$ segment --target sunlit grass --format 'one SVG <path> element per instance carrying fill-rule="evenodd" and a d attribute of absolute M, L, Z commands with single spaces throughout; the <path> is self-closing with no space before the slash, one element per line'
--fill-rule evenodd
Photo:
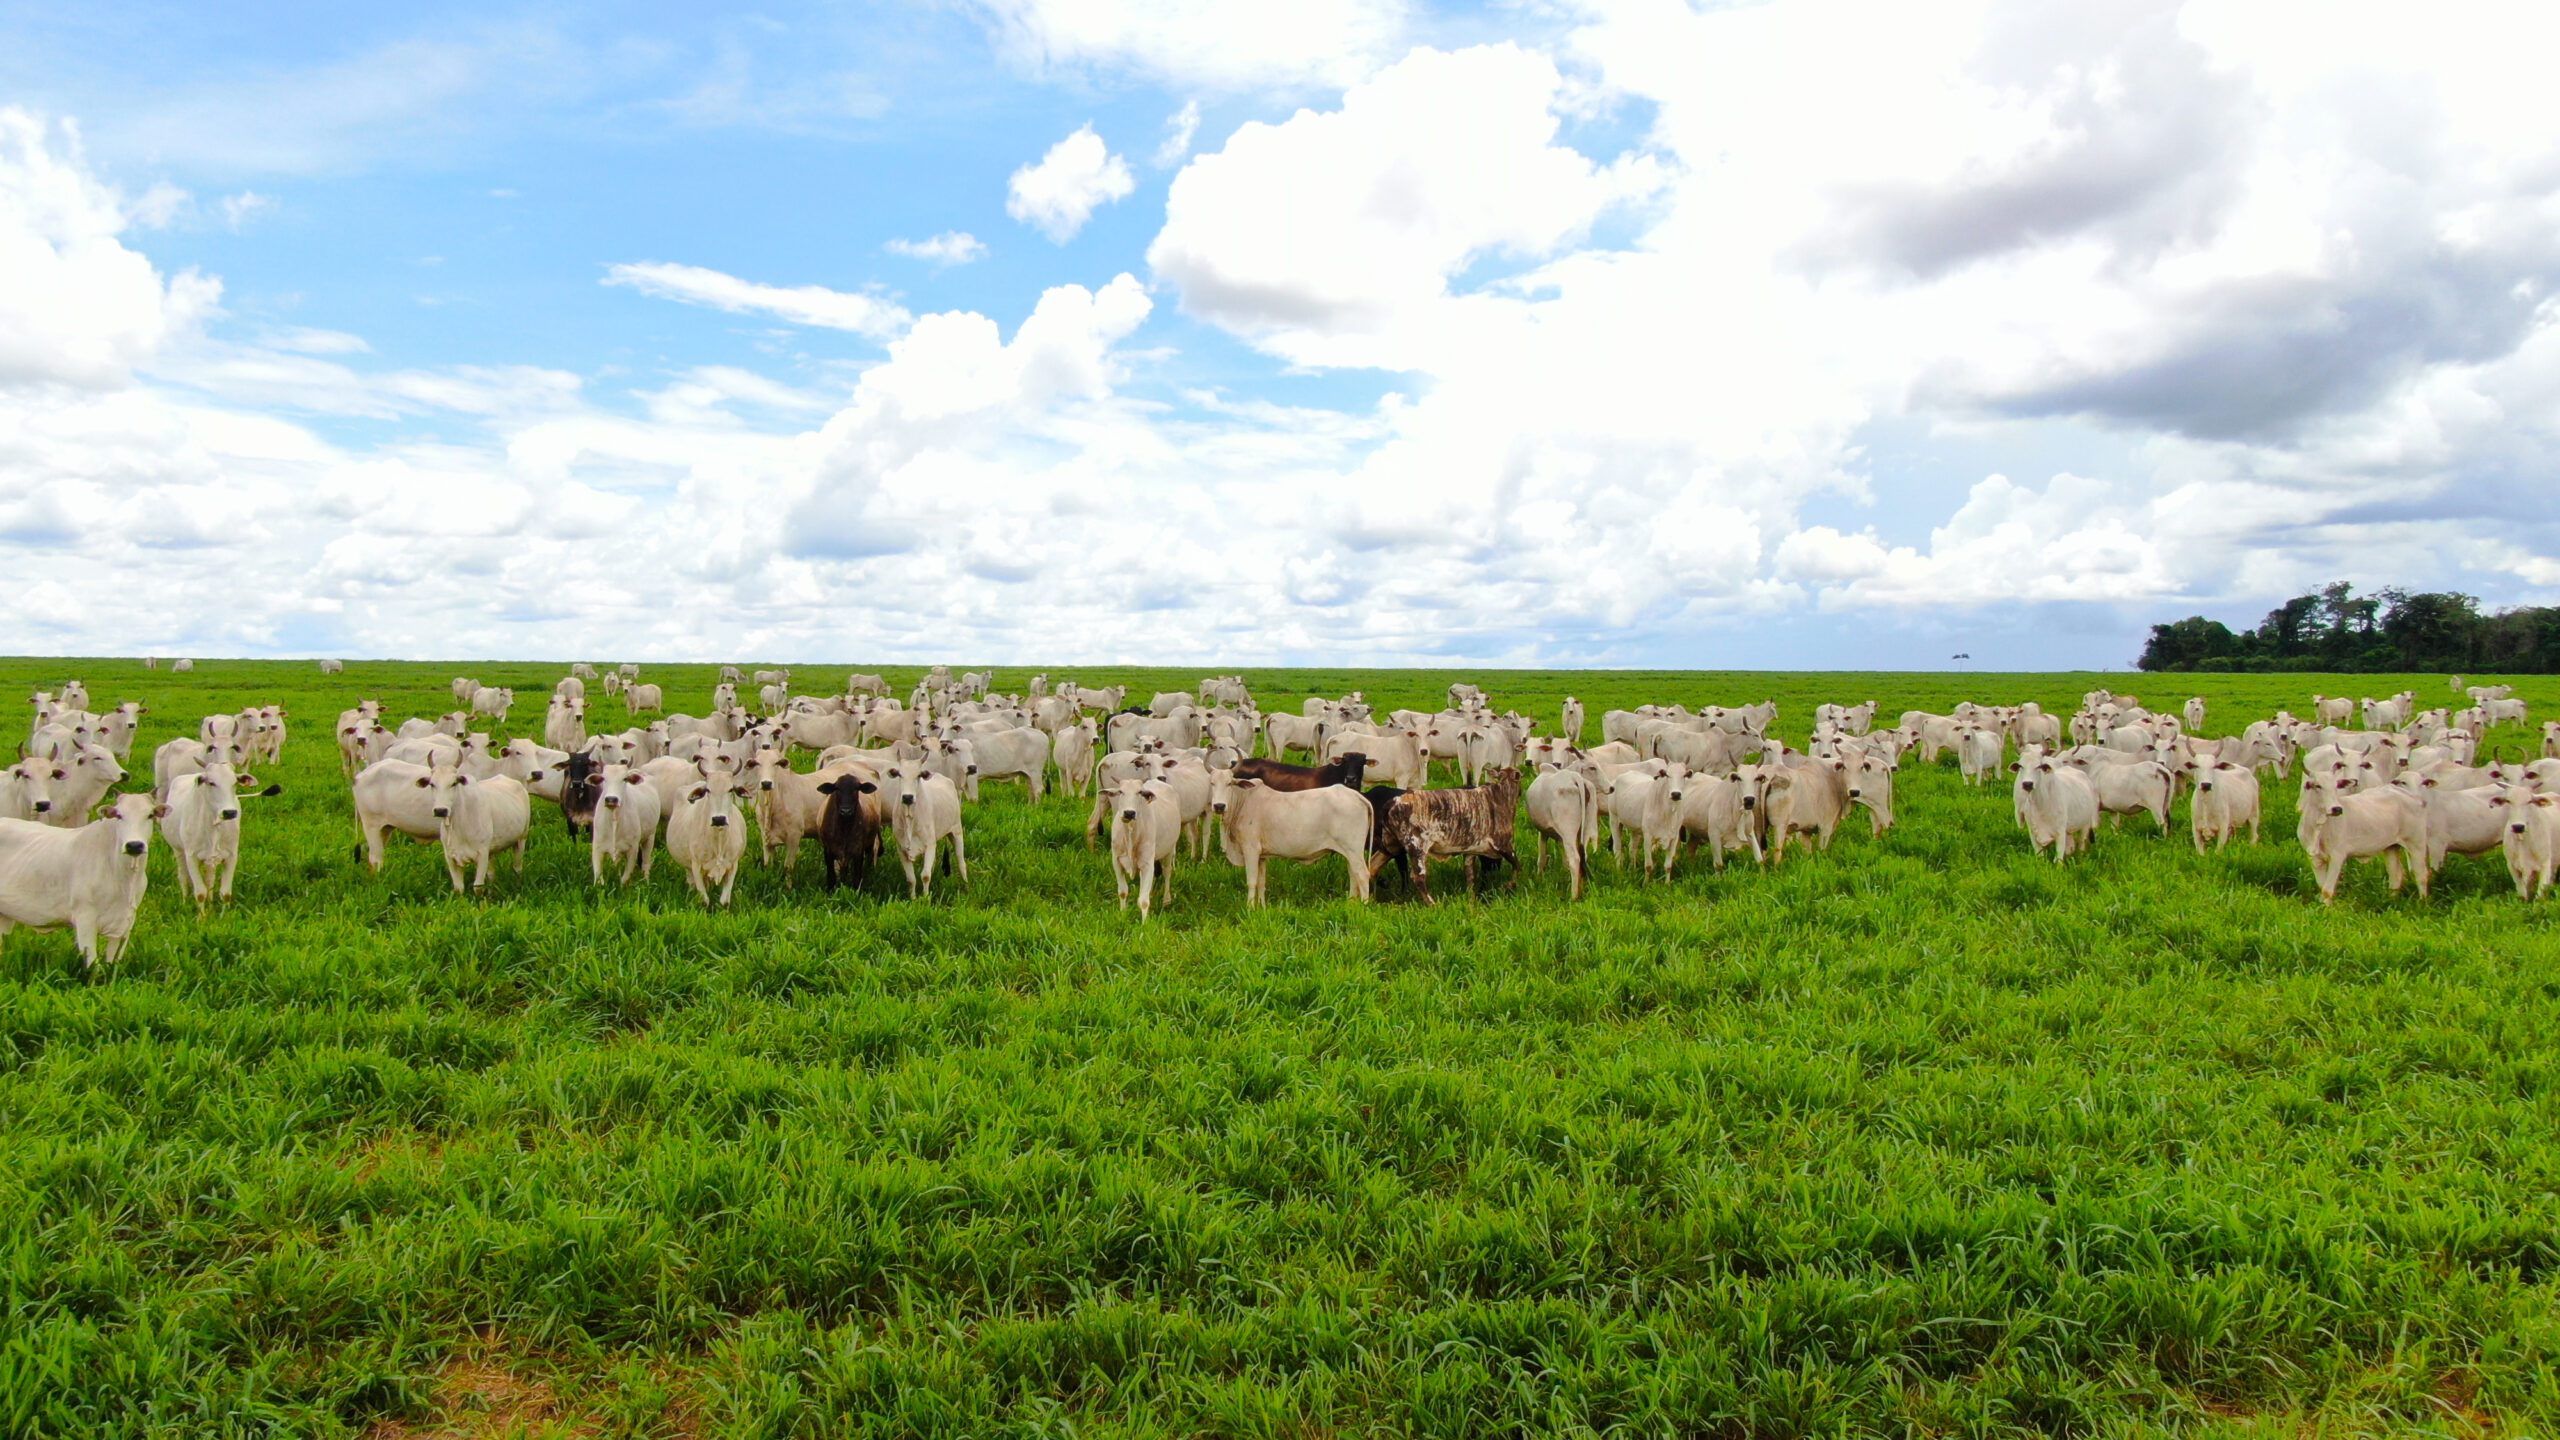
<path fill-rule="evenodd" d="M 443 711 L 449 667 L 222 663 L 177 678 L 122 662 L 0 662 L 16 694 L 79 673 L 97 700 L 152 704 L 138 758 L 205 710 L 279 700 L 294 711 L 283 796 L 252 811 L 238 904 L 201 922 L 178 899 L 164 853 L 129 956 L 113 974 L 82 974 L 67 936 L 12 935 L 0 951 L 0 1432 L 360 1434 L 377 1422 L 488 1414 L 607 1433 L 970 1435 L 2080 1433 L 2199 1428 L 2256 1416 L 2287 1429 L 2545 1432 L 2560 1416 L 2552 1281 L 2560 1250 L 2560 958 L 2548 905 L 2519 905 L 2496 858 L 2461 861 L 2423 904 L 2361 866 L 2326 910 L 2291 839 L 2290 785 L 2269 784 L 2268 844 L 2206 856 L 2135 821 L 2065 868 L 2030 858 L 2002 788 L 1907 772 L 1888 836 L 1853 820 L 1829 852 L 1643 884 L 1602 860 L 1579 907 L 1554 866 L 1472 903 L 1351 905 L 1334 864 L 1273 867 L 1271 909 L 1249 912 L 1224 860 L 1176 871 L 1174 903 L 1143 926 L 1114 908 L 1107 858 L 1083 846 L 1083 803 L 994 785 L 968 815 L 973 881 L 915 904 L 890 864 L 858 895 L 750 869 L 732 912 L 706 914 L 668 865 L 644 888 L 601 892 L 546 809 L 526 877 L 504 867 L 485 902 L 452 897 L 432 848 L 398 844 L 382 878 L 360 867 L 327 726 L 359 694 L 405 714 Z M 1780 731 L 1801 737 L 1816 700 L 2071 702 L 2102 679 L 2170 703 L 2191 692 L 2120 676 L 1490 674 L 1469 677 L 1544 719 L 1568 688 L 1589 706 L 1780 700 Z M 2220 731 L 2321 690 L 2382 693 L 2386 677 L 2192 677 Z M 1265 705 L 1358 686 L 1380 705 L 1433 703 L 1448 674 L 1253 674 Z M 709 670 L 651 666 L 676 708 L 704 708 Z M 562 667 L 478 665 L 470 673 L 536 696 Z"/>

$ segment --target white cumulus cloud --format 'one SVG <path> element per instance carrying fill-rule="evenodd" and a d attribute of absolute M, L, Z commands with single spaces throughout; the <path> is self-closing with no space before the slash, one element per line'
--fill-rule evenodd
<path fill-rule="evenodd" d="M 0 108 L 0 384 L 52 382 L 94 387 L 113 385 L 214 311 L 222 291 L 219 283 L 188 271 L 165 279 L 144 255 L 122 243 L 122 232 L 138 219 L 115 190 L 90 175 L 82 158 L 76 131 L 21 109 Z"/>
<path fill-rule="evenodd" d="M 1560 122 L 1553 108 L 1562 79 L 1548 57 L 1507 44 L 1449 54 L 1423 49 L 1346 93 L 1338 111 L 1303 111 L 1279 125 L 1248 123 L 1219 152 L 1194 159 L 1171 186 L 1165 227 L 1149 250 L 1150 265 L 1180 288 L 1187 308 L 1299 360 L 1401 364 L 1419 357 L 1356 356 L 1362 339 L 1387 336 L 1416 311 L 1437 307 L 1459 273 L 1479 257 L 1542 258 L 1583 234 L 1608 206 L 1656 188 L 1661 174 L 1646 157 L 1605 168 L 1556 140 Z"/>
<path fill-rule="evenodd" d="M 1112 153 L 1088 123 L 1052 147 L 1039 162 L 1018 168 L 1008 182 L 1007 213 L 1038 230 L 1061 245 L 1080 231 L 1100 205 L 1124 199 L 1135 190 L 1135 179 L 1125 159 Z"/>

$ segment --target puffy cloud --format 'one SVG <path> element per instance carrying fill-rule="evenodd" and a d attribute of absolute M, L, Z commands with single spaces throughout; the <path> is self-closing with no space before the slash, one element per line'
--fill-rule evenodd
<path fill-rule="evenodd" d="M 51 382 L 91 387 L 112 386 L 215 309 L 221 286 L 190 271 L 164 279 L 144 255 L 126 246 L 119 237 L 133 217 L 117 193 L 86 172 L 75 130 L 54 126 L 24 110 L 0 107 L 0 385 Z"/>
<path fill-rule="evenodd" d="M 1093 65 L 1132 68 L 1184 87 L 1228 89 L 1347 84 L 1361 77 L 1383 59 L 1404 30 L 1406 7 L 1401 0 L 1305 0 L 1278 6 L 1255 0 L 975 0 L 975 5 L 1004 52 L 1031 69 Z"/>
<path fill-rule="evenodd" d="M 2547 510 L 2519 479 L 2560 458 L 2548 425 L 2524 425 L 2554 341 L 2560 123 L 2532 106 L 2525 66 L 2469 66 L 2456 46 L 2371 40 L 2307 61 L 2286 39 L 2305 15 L 2239 3 L 2187 7 L 2133 0 L 2066 12 L 1993 0 L 1909 6 L 1838 0 L 1704 10 L 1652 0 L 1603 0 L 1570 42 L 1599 83 L 1577 93 L 1541 55 L 1506 47 L 1413 55 L 1346 92 L 1339 107 L 1247 127 L 1177 176 L 1150 260 L 1190 309 L 1296 367 L 1366 366 L 1411 372 L 1415 396 L 1324 508 L 1348 544 L 1473 558 L 1519 583 L 1568 573 L 1578 556 L 1642 554 L 1658 561 L 1524 598 L 1564 634 L 1577 613 L 1620 624 L 1673 607 L 1764 608 L 1809 585 L 1826 606 L 1958 606 L 2263 591 L 2327 569 L 2427 577 L 2460 553 L 2458 507 Z M 1861 447 L 1875 421 L 1966 428 L 1993 449 L 2023 421 L 2115 439 L 2125 471 L 2022 486 L 1994 475 L 1920 541 L 1905 515 L 1860 535 L 1796 518 L 1822 492 L 1906 511 Z M 1565 112 L 1651 104 L 1644 152 L 1603 164 L 1563 142 Z M 1595 247 L 1628 199 L 1626 240 Z"/>
<path fill-rule="evenodd" d="M 1992 661 L 1981 635 L 2044 636 L 2038 659 L 2120 660 L 2144 615 L 2341 576 L 2457 585 L 2503 600 L 2560 589 L 2560 274 L 2560 125 L 2532 69 L 2552 20 L 2495 6 L 2349 16 L 2263 0 L 2119 0 L 2071 10 L 2007 0 L 1817 0 L 1701 10 L 1675 0 L 1591 0 L 1563 44 L 1361 53 L 1339 97 L 1237 132 L 1178 172 L 1150 259 L 1159 294 L 1267 356 L 1308 393 L 1377 400 L 1291 405 L 1220 357 L 1209 389 L 1135 278 L 1049 288 L 1029 310 L 906 314 L 867 295 L 763 286 L 691 267 L 635 267 L 623 282 L 692 302 L 880 335 L 886 357 L 832 381 L 680 362 L 638 381 L 523 367 L 372 368 L 361 339 L 325 330 L 210 337 L 131 239 L 148 206 L 118 200 L 57 143 L 43 153 L 80 203 L 45 210 L 49 170 L 18 162 L 0 214 L 52 214 L 41 260 L 92 252 L 124 302 L 53 313 L 45 355 L 105 355 L 79 383 L 0 384 L 0 546 L 48 561 L 24 612 L 60 647 L 131 648 L 184 625 L 249 644 L 380 650 L 1039 658 L 1697 660 L 1699 643 L 1823 664 L 1859 636 L 1907 630 Z M 990 7 L 1033 63 L 1203 72 L 1185 90 L 1303 82 L 1314 70 L 1177 56 L 1184 9 L 1152 37 L 1109 6 L 1034 6 Z M 429 435 L 359 445 L 306 414 L 394 417 Z M 141 577 L 112 625 L 78 597 L 121 575 Z M 1128 170 L 1087 127 L 1082 173 Z"/>
<path fill-rule="evenodd" d="M 1149 250 L 1150 265 L 1180 288 L 1186 308 L 1300 361 L 1403 364 L 1418 358 L 1393 351 L 1369 354 L 1359 345 L 1447 298 L 1451 280 L 1481 256 L 1541 257 L 1586 231 L 1607 206 L 1653 188 L 1658 172 L 1641 157 L 1608 171 L 1556 140 L 1558 73 L 1548 57 L 1505 44 L 1449 54 L 1423 49 L 1347 93 L 1335 112 L 1302 111 L 1279 125 L 1248 123 L 1219 152 L 1196 159 L 1173 182 L 1165 227 Z M 1463 327 L 1465 321 L 1434 317 L 1415 323 Z"/>
<path fill-rule="evenodd" d="M 604 284 L 628 286 L 648 295 L 739 313 L 765 313 L 795 324 L 846 330 L 877 337 L 893 334 L 905 327 L 911 317 L 903 308 L 874 296 L 833 290 L 817 286 L 784 287 L 747 281 L 715 270 L 680 264 L 647 262 L 610 265 Z"/>
<path fill-rule="evenodd" d="M 1110 151 L 1088 123 L 1052 147 L 1039 162 L 1018 168 L 1008 180 L 1007 214 L 1036 228 L 1061 245 L 1081 230 L 1098 206 L 1124 198 L 1135 191 L 1134 177 L 1126 161 Z"/>
<path fill-rule="evenodd" d="M 932 263 L 938 267 L 967 264 L 983 258 L 989 253 L 986 244 L 967 232 L 947 231 L 921 241 L 898 238 L 885 242 L 884 249 L 891 253 Z"/>

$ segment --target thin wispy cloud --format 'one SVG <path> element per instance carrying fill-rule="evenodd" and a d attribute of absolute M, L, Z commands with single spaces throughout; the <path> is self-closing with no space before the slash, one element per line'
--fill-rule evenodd
<path fill-rule="evenodd" d="M 753 282 L 703 267 L 659 262 L 636 262 L 609 265 L 603 284 L 628 287 L 650 296 L 742 314 L 764 314 L 790 323 L 885 337 L 903 330 L 913 318 L 897 304 L 867 294 L 839 291 L 813 285 L 787 287 Z"/>
<path fill-rule="evenodd" d="M 1170 168 L 1178 164 L 1189 154 L 1201 121 L 1201 113 L 1197 99 L 1188 102 L 1166 121 L 1166 134 L 1155 155 L 1154 162 L 1158 169 Z"/>
<path fill-rule="evenodd" d="M 882 248 L 892 254 L 928 262 L 938 267 L 968 264 L 984 258 L 989 252 L 987 245 L 969 233 L 961 231 L 947 231 L 923 240 L 892 238 Z"/>

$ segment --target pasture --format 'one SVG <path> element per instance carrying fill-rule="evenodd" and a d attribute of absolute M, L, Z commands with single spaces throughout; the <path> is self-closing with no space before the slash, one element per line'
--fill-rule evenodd
<path fill-rule="evenodd" d="M 0 1433 L 75 1435 L 1324 1436 L 2293 1433 L 2544 1434 L 2560 1421 L 2560 910 L 2518 901 L 2497 856 L 2456 860 L 2423 903 L 2361 865 L 2325 910 L 2293 834 L 2293 787 L 2270 781 L 2264 843 L 2204 856 L 2134 820 L 2064 867 L 2031 857 L 2005 788 L 1907 762 L 1886 836 L 1853 815 L 1830 850 L 1645 883 L 1601 858 L 1579 905 L 1554 863 L 1471 901 L 1451 871 L 1439 907 L 1345 901 L 1338 864 L 1274 866 L 1269 909 L 1246 911 L 1240 871 L 1186 858 L 1152 921 L 1114 909 L 1107 857 L 1084 846 L 1084 801 L 993 784 L 967 814 L 971 881 L 910 902 L 893 860 L 858 894 L 750 866 L 731 910 L 707 914 L 670 866 L 628 892 L 590 885 L 587 851 L 538 803 L 529 870 L 457 899 L 433 847 L 397 842 L 381 877 L 360 866 L 329 722 L 364 695 L 396 717 L 444 712 L 453 673 L 517 688 L 513 734 L 537 734 L 554 665 L 204 662 L 187 676 L 116 660 L 0 662 L 12 704 L 67 677 L 150 707 L 135 758 L 210 711 L 280 701 L 294 726 L 274 798 L 251 806 L 235 904 L 199 920 L 155 844 L 151 892 L 122 963 L 84 973 L 65 934 L 12 934 L 0 950 Z M 1551 724 L 1564 693 L 1606 707 L 1779 701 L 1777 733 L 1801 743 L 1816 702 L 2073 704 L 2103 681 L 2159 704 L 2205 695 L 2214 735 L 2320 692 L 2453 698 L 2442 677 L 1246 671 L 1265 709 L 1359 687 L 1377 706 L 1434 706 L 1454 678 Z M 714 667 L 650 666 L 672 709 L 703 710 Z M 1090 682 L 1187 689 L 1200 671 L 1051 670 Z M 2537 717 L 2560 714 L 2560 678 L 2520 678 Z"/>

